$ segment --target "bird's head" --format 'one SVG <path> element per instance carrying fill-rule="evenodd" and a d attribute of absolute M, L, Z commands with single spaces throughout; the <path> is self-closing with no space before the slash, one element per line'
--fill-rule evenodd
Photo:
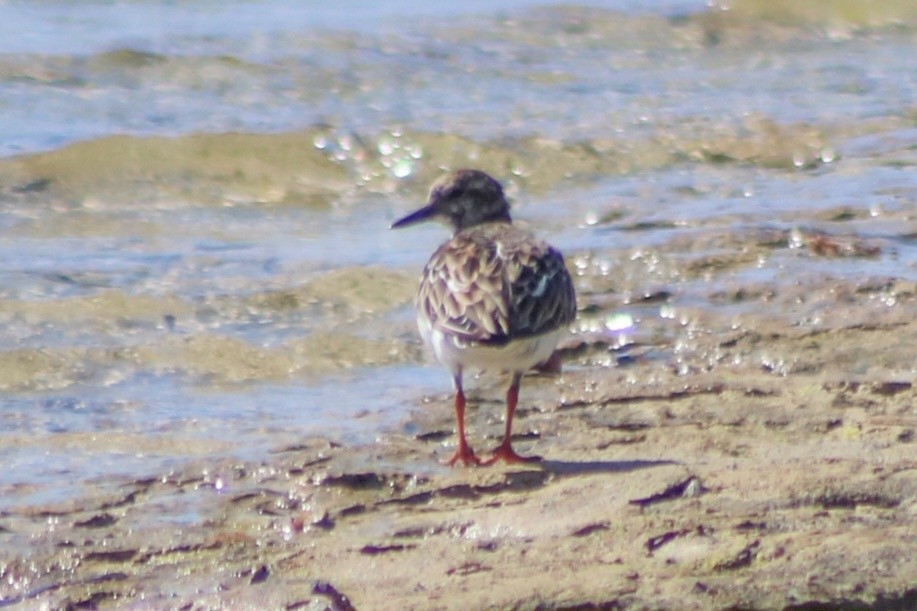
<path fill-rule="evenodd" d="M 400 228 L 431 220 L 443 221 L 452 228 L 455 233 L 476 225 L 492 222 L 503 222 L 510 223 L 509 205 L 499 182 L 484 172 L 472 169 L 461 169 L 442 176 L 432 185 L 426 205 L 393 223 L 390 228 Z"/>

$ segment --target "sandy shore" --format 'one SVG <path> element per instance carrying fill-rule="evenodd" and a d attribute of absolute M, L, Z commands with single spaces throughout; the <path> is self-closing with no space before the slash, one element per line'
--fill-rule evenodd
<path fill-rule="evenodd" d="M 328 439 L 308 439 L 260 464 L 198 464 L 156 479 L 126 482 L 114 493 L 90 493 L 63 506 L 30 507 L 0 515 L 0 606 L 15 608 L 558 609 L 742 608 L 747 609 L 904 609 L 917 607 L 917 455 L 915 451 L 917 388 L 907 376 L 917 343 L 914 286 L 899 283 L 881 290 L 895 295 L 896 307 L 877 311 L 871 299 L 840 300 L 831 323 L 813 331 L 761 319 L 755 329 L 698 337 L 681 365 L 623 358 L 613 367 L 585 366 L 586 356 L 613 353 L 599 340 L 582 339 L 565 347 L 567 370 L 560 376 L 530 376 L 523 384 L 523 405 L 517 425 L 519 449 L 546 457 L 541 466 L 448 469 L 438 464 L 453 443 L 449 395 L 434 396 L 398 431 L 384 433 L 373 446 L 347 447 Z M 481 452 L 497 442 L 502 414 L 500 380 L 479 387 L 469 436 Z"/>
<path fill-rule="evenodd" d="M 329 5 L 320 10 L 276 2 L 0 2 L 0 46 L 0 100 L 7 100 L 0 130 L 0 610 L 67 609 L 682 609 L 917 610 L 917 140 L 915 0 L 617 2 L 607 8 L 543 2 Z M 390 222 L 420 205 L 443 169 L 477 167 L 504 181 L 517 221 L 563 251 L 577 289 L 579 316 L 561 350 L 563 373 L 525 377 L 515 429 L 517 450 L 545 457 L 538 466 L 449 469 L 439 464 L 455 448 L 449 376 L 439 367 L 426 368 L 410 305 L 421 268 L 447 231 L 389 232 Z M 505 379 L 469 380 L 469 439 L 481 455 L 499 443 Z"/>

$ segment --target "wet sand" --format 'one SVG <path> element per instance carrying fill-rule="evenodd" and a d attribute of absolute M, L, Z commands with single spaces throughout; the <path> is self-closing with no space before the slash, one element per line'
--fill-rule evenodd
<path fill-rule="evenodd" d="M 446 393 L 429 398 L 404 425 L 363 446 L 346 446 L 331 439 L 311 438 L 294 447 L 279 448 L 264 462 L 203 462 L 156 478 L 124 482 L 117 491 L 84 495 L 62 504 L 16 508 L 0 516 L 0 602 L 13 608 L 114 608 L 460 609 L 477 608 L 564 609 L 736 608 L 905 609 L 917 606 L 917 457 L 915 446 L 917 388 L 906 375 L 917 344 L 917 285 L 901 281 L 890 285 L 808 286 L 806 294 L 844 295 L 820 329 L 794 327 L 762 317 L 744 329 L 699 337 L 680 367 L 612 350 L 598 338 L 577 337 L 562 348 L 568 369 L 558 376 L 530 375 L 524 382 L 517 431 L 520 450 L 543 455 L 544 463 L 525 467 L 449 468 L 438 465 L 453 443 L 450 398 Z M 483 377 L 470 414 L 470 440 L 480 451 L 498 442 L 502 413 L 502 381 Z M 871 292 L 894 299 L 898 307 L 876 310 Z M 602 353 L 617 362 L 610 368 L 582 365 Z M 580 307 L 602 309 L 596 293 L 586 293 Z M 728 323 L 709 313 L 706 328 Z"/>

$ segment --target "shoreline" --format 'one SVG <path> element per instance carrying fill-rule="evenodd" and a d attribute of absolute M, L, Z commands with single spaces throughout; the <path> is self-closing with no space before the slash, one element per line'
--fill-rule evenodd
<path fill-rule="evenodd" d="M 127 483 L 117 492 L 85 497 L 64 507 L 1 515 L 0 605 L 14 607 L 86 605 L 96 608 L 226 608 L 489 608 L 770 608 L 803 607 L 897 609 L 916 604 L 917 461 L 913 456 L 917 386 L 882 367 L 881 359 L 905 358 L 917 339 L 917 322 L 906 319 L 903 303 L 896 316 L 821 332 L 761 330 L 769 350 L 809 355 L 824 363 L 854 349 L 878 367 L 859 375 L 802 370 L 778 377 L 758 365 L 735 365 L 724 371 L 678 375 L 659 363 L 641 362 L 628 367 L 572 369 L 556 377 L 530 375 L 523 385 L 517 432 L 520 449 L 547 457 L 537 466 L 449 469 L 438 464 L 453 444 L 449 393 L 434 398 L 409 419 L 415 434 L 386 433 L 373 445 L 347 447 L 329 439 L 311 438 L 256 463 L 225 462 Z M 500 380 L 477 389 L 469 417 L 469 440 L 484 451 L 500 437 Z M 708 340 L 736 361 L 760 348 L 760 334 L 748 333 Z M 566 355 L 600 348 L 576 345 Z"/>

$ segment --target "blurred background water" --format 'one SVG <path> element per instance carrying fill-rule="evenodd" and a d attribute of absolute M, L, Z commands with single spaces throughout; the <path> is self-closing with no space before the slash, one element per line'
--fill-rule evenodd
<path fill-rule="evenodd" d="M 914 165 L 917 160 L 917 4 L 910 0 L 735 1 L 727 3 L 620 0 L 569 5 L 517 0 L 460 3 L 234 1 L 0 2 L 0 465 L 0 509 L 55 501 L 110 478 L 161 474 L 188 460 L 230 454 L 253 459 L 312 434 L 365 442 L 422 406 L 424 395 L 448 392 L 448 377 L 424 357 L 414 330 L 411 300 L 418 272 L 444 233 L 434 226 L 407 234 L 387 231 L 390 220 L 422 203 L 428 183 L 446 168 L 481 166 L 505 182 L 519 217 L 564 250 L 576 274 L 583 313 L 571 339 L 609 336 L 614 349 L 635 341 L 650 348 L 647 358 L 675 364 L 700 323 L 688 325 L 698 308 L 721 314 L 720 322 L 704 322 L 711 334 L 775 315 L 794 325 L 823 325 L 827 297 L 800 301 L 792 287 L 848 284 L 870 314 L 907 306 L 917 274 Z M 570 366 L 620 367 L 613 352 L 582 357 Z M 914 363 L 903 363 L 896 375 L 914 377 Z"/>

